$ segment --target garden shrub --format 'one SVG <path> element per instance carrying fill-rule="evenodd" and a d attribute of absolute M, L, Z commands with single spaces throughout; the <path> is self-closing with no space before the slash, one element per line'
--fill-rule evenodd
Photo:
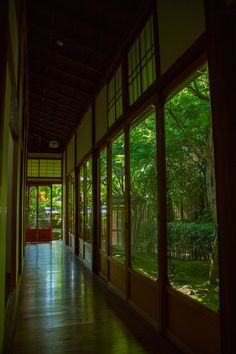
<path fill-rule="evenodd" d="M 209 259 L 211 252 L 216 233 L 214 224 L 212 223 L 195 222 L 177 221 L 172 221 L 168 223 L 168 238 L 169 242 L 168 246 L 169 250 L 169 256 L 177 258 L 198 259 Z"/>

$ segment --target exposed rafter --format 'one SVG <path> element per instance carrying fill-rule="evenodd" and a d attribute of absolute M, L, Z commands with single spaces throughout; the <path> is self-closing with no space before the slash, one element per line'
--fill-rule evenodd
<path fill-rule="evenodd" d="M 44 47 L 34 43 L 32 43 L 31 46 L 31 52 L 32 58 L 36 57 L 37 59 L 40 52 L 40 57 L 42 60 L 42 55 L 45 60 L 50 62 L 54 61 L 54 64 L 60 65 L 60 64 L 68 66 L 79 70 L 79 71 L 84 70 L 86 71 L 86 74 L 91 72 L 91 74 L 96 75 L 99 77 L 102 73 L 102 71 L 97 68 L 95 68 L 94 64 L 93 66 L 89 65 L 87 61 L 86 60 L 82 61 L 82 57 L 80 55 L 79 59 L 77 56 L 69 55 L 59 48 L 58 47 L 54 48 L 50 48 L 50 47 L 45 45 Z"/>
<path fill-rule="evenodd" d="M 76 127 L 106 81 L 109 75 L 115 59 L 117 59 L 121 51 L 122 45 L 127 45 L 127 39 L 137 24 L 137 19 L 143 17 L 143 9 L 150 7 L 152 0 L 98 0 L 70 0 L 66 1 L 58 0 L 27 0 L 28 26 L 29 107 L 29 134 L 28 151 L 48 150 L 49 140 L 57 140 L 59 144 L 59 150 L 63 151 Z"/>
<path fill-rule="evenodd" d="M 86 100 L 90 101 L 91 95 L 81 90 L 79 87 L 75 88 L 68 84 L 60 82 L 60 80 L 46 76 L 43 72 L 38 72 L 30 71 L 30 75 L 33 83 L 40 85 L 43 85 L 45 88 L 55 90 L 55 92 L 59 92 L 71 98 L 71 100 L 76 100 L 77 102 L 81 99 L 82 101 Z M 31 86 L 29 83 L 29 87 L 31 88 Z"/>
<path fill-rule="evenodd" d="M 61 101 L 60 98 L 56 99 L 49 96 L 45 94 L 45 95 L 37 93 L 31 91 L 30 96 L 31 105 L 35 106 L 37 104 L 42 106 L 50 110 L 51 109 L 55 114 L 55 110 L 57 113 L 61 111 L 65 114 L 70 114 L 68 116 L 72 115 L 73 116 L 78 116 L 78 112 L 80 111 L 80 107 L 75 108 L 69 104 Z"/>

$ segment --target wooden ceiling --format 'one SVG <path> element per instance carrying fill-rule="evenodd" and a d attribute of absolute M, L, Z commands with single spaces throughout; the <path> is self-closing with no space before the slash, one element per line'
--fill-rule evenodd
<path fill-rule="evenodd" d="M 152 1 L 142 0 L 68 0 L 61 1 L 52 0 L 27 0 L 28 22 L 29 84 L 29 129 L 28 152 L 49 151 L 49 141 L 56 140 L 59 144 L 59 151 L 63 151 L 77 125 L 105 82 L 110 72 L 112 64 L 138 24 L 142 21 L 143 15 L 147 13 Z"/>

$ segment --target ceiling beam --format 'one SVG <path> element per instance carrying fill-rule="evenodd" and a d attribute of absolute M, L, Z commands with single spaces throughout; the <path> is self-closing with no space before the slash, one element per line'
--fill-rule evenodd
<path fill-rule="evenodd" d="M 58 141 L 60 147 L 63 148 L 66 146 L 65 139 L 65 137 L 56 136 L 51 134 L 49 133 L 51 132 L 47 132 L 47 134 L 45 134 L 43 127 L 38 126 L 37 129 L 38 130 L 33 131 L 32 129 L 31 133 L 31 137 L 29 139 L 29 145 L 33 147 L 34 147 L 35 143 L 34 145 L 35 140 L 37 141 L 41 140 L 43 144 L 44 144 L 47 146 L 43 148 L 47 148 L 49 147 L 48 144 L 51 140 L 55 140 Z"/>
<path fill-rule="evenodd" d="M 49 113 L 45 112 L 42 111 L 36 108 L 34 108 L 30 113 L 30 117 L 29 128 L 32 124 L 33 125 L 39 121 L 45 121 L 45 125 L 49 126 L 53 128 L 60 126 L 60 130 L 61 129 L 68 132 L 74 129 L 76 125 L 77 121 L 75 120 L 73 125 L 70 121 L 70 123 L 71 127 L 67 127 L 69 126 L 64 123 L 67 123 L 66 119 L 62 120 L 61 123 L 61 124 L 56 121 L 57 117 Z"/>
<path fill-rule="evenodd" d="M 69 96 L 65 94 L 66 89 L 62 94 L 60 89 L 59 91 L 56 87 L 52 88 L 49 87 L 40 83 L 40 81 L 36 81 L 32 84 L 33 79 L 31 81 L 29 93 L 30 94 L 35 94 L 33 93 L 39 94 L 43 96 L 47 96 L 56 100 L 59 100 L 66 105 L 68 105 L 74 109 L 79 111 L 82 104 L 83 106 L 85 102 L 87 103 L 89 102 L 88 98 L 83 97 L 82 94 L 77 97 L 79 98 L 71 98 L 70 94 Z"/>
<path fill-rule="evenodd" d="M 76 85 L 82 85 L 83 88 L 82 91 L 92 92 L 90 91 L 96 92 L 97 86 L 96 84 L 90 82 L 90 81 L 84 79 L 80 79 L 82 78 L 74 74 L 66 72 L 60 69 L 55 66 L 48 65 L 39 60 L 36 60 L 31 58 L 29 62 L 29 73 L 34 72 L 38 73 L 43 72 L 45 76 L 49 76 L 54 78 L 55 74 L 58 81 L 64 83 L 66 80 L 66 82 L 70 82 L 73 87 L 79 87 Z"/>
<path fill-rule="evenodd" d="M 45 120 L 45 124 L 49 124 L 49 122 L 52 122 L 54 124 L 61 124 L 61 125 L 64 130 L 71 129 L 73 130 L 77 121 L 78 120 L 74 120 L 68 119 L 68 116 L 62 115 L 57 115 L 57 116 L 46 110 L 45 109 L 44 107 L 35 104 L 33 108 L 30 112 L 30 116 L 33 120 L 32 124 L 34 124 L 34 119 L 39 120 Z M 54 117 L 53 121 L 52 118 L 52 117 Z"/>
<path fill-rule="evenodd" d="M 33 90 L 32 89 L 29 95 L 31 104 L 32 103 L 35 104 L 42 104 L 46 106 L 46 107 L 53 107 L 51 108 L 57 111 L 59 110 L 65 113 L 66 113 L 69 111 L 72 115 L 77 116 L 78 116 L 81 110 L 73 107 L 69 104 L 62 103 L 60 99 L 56 99 L 48 96 L 47 95 L 46 93 L 41 95 L 38 93 L 33 92 Z"/>
<path fill-rule="evenodd" d="M 62 48 L 55 47 L 55 50 L 50 47 L 45 45 L 43 46 L 38 44 L 32 43 L 31 42 L 30 47 L 30 48 L 32 56 L 36 56 L 37 58 L 37 52 L 39 51 L 41 55 L 41 51 L 45 52 L 48 57 L 56 63 L 59 61 L 65 63 L 69 66 L 79 67 L 80 69 L 88 71 L 92 73 L 97 76 L 98 76 L 102 75 L 103 71 L 93 66 L 89 65 L 87 61 L 82 61 L 81 59 L 81 55 L 80 58 L 79 58 L 67 53 L 66 51 L 58 50 Z"/>
<path fill-rule="evenodd" d="M 89 46 L 85 40 L 83 41 L 77 36 L 73 35 L 73 33 L 70 33 L 65 36 L 64 31 L 61 32 L 57 30 L 53 29 L 53 27 L 46 24 L 42 27 L 31 22 L 29 26 L 30 27 L 29 46 L 30 48 L 31 43 L 40 43 L 40 38 L 39 34 L 42 33 L 47 39 L 49 35 L 55 42 L 57 39 L 61 39 L 68 50 L 69 47 L 73 48 L 74 53 L 77 49 L 84 54 L 95 57 L 95 64 L 97 60 L 101 60 L 105 62 L 109 62 L 109 52 L 107 53 L 96 47 L 96 44 L 94 43 Z M 36 32 L 37 36 L 33 33 Z M 108 45 L 109 50 L 111 50 Z"/>
<path fill-rule="evenodd" d="M 65 134 L 57 132 L 56 133 L 48 130 L 45 133 L 45 128 L 43 124 L 38 123 L 37 126 L 36 126 L 30 130 L 30 134 L 33 135 L 35 133 L 40 137 L 43 139 L 49 140 L 55 140 L 59 141 L 60 144 L 64 146 L 66 145 L 66 143 L 71 135 L 72 134 Z"/>
<path fill-rule="evenodd" d="M 40 81 L 43 82 L 43 86 L 47 87 L 47 84 L 51 84 L 53 85 L 52 89 L 58 90 L 58 88 L 60 89 L 60 93 L 62 93 L 66 91 L 68 92 L 68 96 L 74 98 L 76 101 L 83 97 L 83 99 L 87 99 L 87 103 L 92 101 L 91 95 L 89 92 L 85 92 L 78 88 L 73 87 L 58 80 L 54 78 L 45 77 L 42 73 L 29 72 L 30 80 L 37 84 L 38 80 L 42 80 Z M 30 82 L 29 84 L 29 90 L 30 88 Z"/>

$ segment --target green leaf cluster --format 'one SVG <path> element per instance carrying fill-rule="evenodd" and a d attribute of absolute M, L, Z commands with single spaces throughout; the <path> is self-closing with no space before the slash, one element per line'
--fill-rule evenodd
<path fill-rule="evenodd" d="M 185 219 L 194 220 L 198 218 L 204 209 L 208 207 L 208 192 L 209 188 L 207 179 L 212 165 L 212 157 L 209 145 L 209 141 L 212 133 L 210 101 L 208 83 L 208 74 L 206 69 L 178 93 L 166 102 L 165 107 L 165 129 L 166 151 L 167 191 L 167 195 L 170 219 Z"/>
<path fill-rule="evenodd" d="M 212 251 L 213 244 L 216 234 L 214 223 L 193 222 L 177 221 L 173 221 L 168 223 L 169 254 L 173 254 L 177 258 L 205 259 L 208 259 L 209 255 Z"/>

